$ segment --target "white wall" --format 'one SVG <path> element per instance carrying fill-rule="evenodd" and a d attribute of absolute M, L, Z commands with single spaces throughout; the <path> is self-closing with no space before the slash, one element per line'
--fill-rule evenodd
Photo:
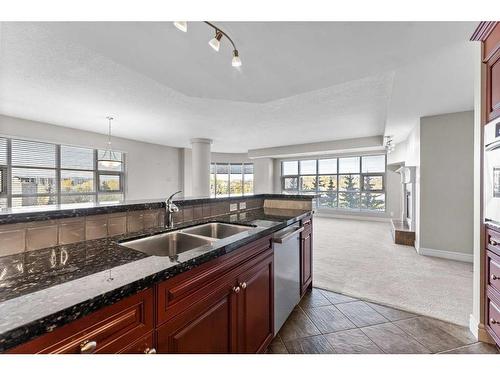
<path fill-rule="evenodd" d="M 420 248 L 427 249 L 457 253 L 464 256 L 457 255 L 457 259 L 468 259 L 472 262 L 473 242 L 473 190 L 474 146 L 473 111 L 462 112 L 422 118 L 420 136 Z"/>
<path fill-rule="evenodd" d="M 163 199 L 173 192 L 179 190 L 182 176 L 180 165 L 180 149 L 141 142 L 120 138 L 112 138 L 112 148 L 126 153 L 127 183 L 126 200 L 143 199 Z M 0 115 L 0 135 L 45 141 L 59 144 L 63 144 L 93 148 L 106 148 L 107 136 L 100 134 L 16 118 Z"/>

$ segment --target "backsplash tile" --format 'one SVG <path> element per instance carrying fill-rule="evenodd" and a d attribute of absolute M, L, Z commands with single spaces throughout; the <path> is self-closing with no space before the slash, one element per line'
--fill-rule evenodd
<path fill-rule="evenodd" d="M 58 244 L 58 225 L 56 222 L 52 222 L 48 225 L 46 225 L 50 222 L 44 222 L 45 225 L 38 225 L 42 223 L 38 223 L 26 229 L 26 250 L 29 251 L 54 246 Z"/>
<path fill-rule="evenodd" d="M 159 211 L 157 210 L 152 210 L 148 211 L 144 211 L 143 220 L 145 230 L 146 229 L 153 228 L 158 226 L 159 218 Z"/>
<path fill-rule="evenodd" d="M 26 246 L 26 241 L 25 237 L 26 231 L 26 224 L 13 224 L 11 225 L 5 225 L 0 228 L 0 256 L 4 256 L 18 253 L 24 251 Z"/>
<path fill-rule="evenodd" d="M 87 240 L 103 238 L 108 236 L 107 225 L 107 215 L 97 215 L 95 216 L 91 216 L 86 218 L 85 239 Z"/>
<path fill-rule="evenodd" d="M 70 219 L 63 219 L 59 220 L 58 244 L 68 244 L 78 242 L 85 240 L 85 218 L 72 218 Z"/>
<path fill-rule="evenodd" d="M 127 232 L 135 232 L 140 231 L 144 229 L 144 218 L 143 211 L 137 211 L 135 212 L 129 212 L 127 215 Z"/>
<path fill-rule="evenodd" d="M 121 214 L 117 216 L 118 215 L 111 214 L 108 218 L 108 236 L 111 236 L 123 234 L 127 232 L 127 218 L 126 214 Z"/>
<path fill-rule="evenodd" d="M 0 257 L 23 252 L 27 250 L 34 250 L 61 244 L 66 244 L 118 235 L 156 227 L 165 227 L 165 209 L 143 210 L 94 215 L 54 220 L 0 225 Z M 237 215 L 249 210 L 262 207 L 264 203 L 264 199 L 242 198 L 241 201 L 246 201 L 246 208 L 242 210 L 238 205 L 240 201 L 232 204 L 237 206 L 237 210 L 230 211 L 230 201 L 224 201 L 182 206 L 177 213 L 173 213 L 174 223 L 188 223 L 204 219 L 211 219 L 231 212 Z"/>

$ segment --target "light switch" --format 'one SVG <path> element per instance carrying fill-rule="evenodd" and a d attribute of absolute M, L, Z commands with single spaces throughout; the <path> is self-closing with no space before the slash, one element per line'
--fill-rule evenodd
<path fill-rule="evenodd" d="M 231 203 L 230 206 L 230 212 L 235 211 L 238 209 L 238 204 L 236 203 Z"/>
<path fill-rule="evenodd" d="M 239 205 L 239 209 L 242 210 L 246 209 L 246 202 L 240 202 Z"/>

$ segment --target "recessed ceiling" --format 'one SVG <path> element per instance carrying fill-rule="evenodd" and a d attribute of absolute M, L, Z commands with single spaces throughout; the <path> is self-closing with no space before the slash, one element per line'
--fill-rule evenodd
<path fill-rule="evenodd" d="M 179 147 L 189 146 L 189 139 L 195 137 L 214 138 L 213 150 L 221 152 L 244 152 L 248 149 L 378 135 L 390 132 L 403 136 L 417 116 L 472 109 L 473 49 L 468 39 L 475 25 L 471 23 L 449 22 L 432 23 L 356 22 L 217 22 L 235 41 L 243 62 L 241 69 L 231 67 L 231 46 L 222 38 L 220 52 L 216 53 L 207 45 L 213 31 L 202 22 L 190 22 L 187 34 L 180 32 L 169 22 L 125 22 L 5 23 L 0 28 L 0 112 L 8 115 L 103 133 L 107 132 L 105 115 L 112 114 L 117 118 L 114 134 L 122 137 Z"/>

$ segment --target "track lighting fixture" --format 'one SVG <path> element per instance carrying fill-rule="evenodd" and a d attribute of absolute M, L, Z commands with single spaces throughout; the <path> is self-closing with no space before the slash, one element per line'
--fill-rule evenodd
<path fill-rule="evenodd" d="M 240 67 L 242 64 L 241 60 L 239 56 L 238 50 L 234 49 L 236 50 L 233 50 L 232 66 L 235 67 Z"/>
<path fill-rule="evenodd" d="M 384 143 L 387 153 L 390 153 L 395 150 L 395 142 L 394 144 L 393 136 L 385 136 L 384 139 Z"/>
<path fill-rule="evenodd" d="M 221 32 L 217 30 L 214 38 L 213 38 L 209 41 L 209 45 L 216 51 L 218 52 L 220 47 L 220 41 L 223 35 L 222 32 Z"/>
<path fill-rule="evenodd" d="M 174 24 L 176 28 L 183 32 L 187 32 L 187 22 L 185 21 L 175 21 Z"/>
<path fill-rule="evenodd" d="M 231 63 L 233 67 L 241 67 L 242 63 L 239 53 L 232 39 L 222 30 L 213 24 L 207 21 L 203 22 L 211 27 L 215 30 L 215 36 L 208 43 L 214 50 L 218 52 L 220 48 L 220 41 L 224 35 L 231 44 L 233 48 L 233 55 Z M 187 32 L 187 21 L 175 21 L 174 24 L 176 28 L 184 32 Z"/>

